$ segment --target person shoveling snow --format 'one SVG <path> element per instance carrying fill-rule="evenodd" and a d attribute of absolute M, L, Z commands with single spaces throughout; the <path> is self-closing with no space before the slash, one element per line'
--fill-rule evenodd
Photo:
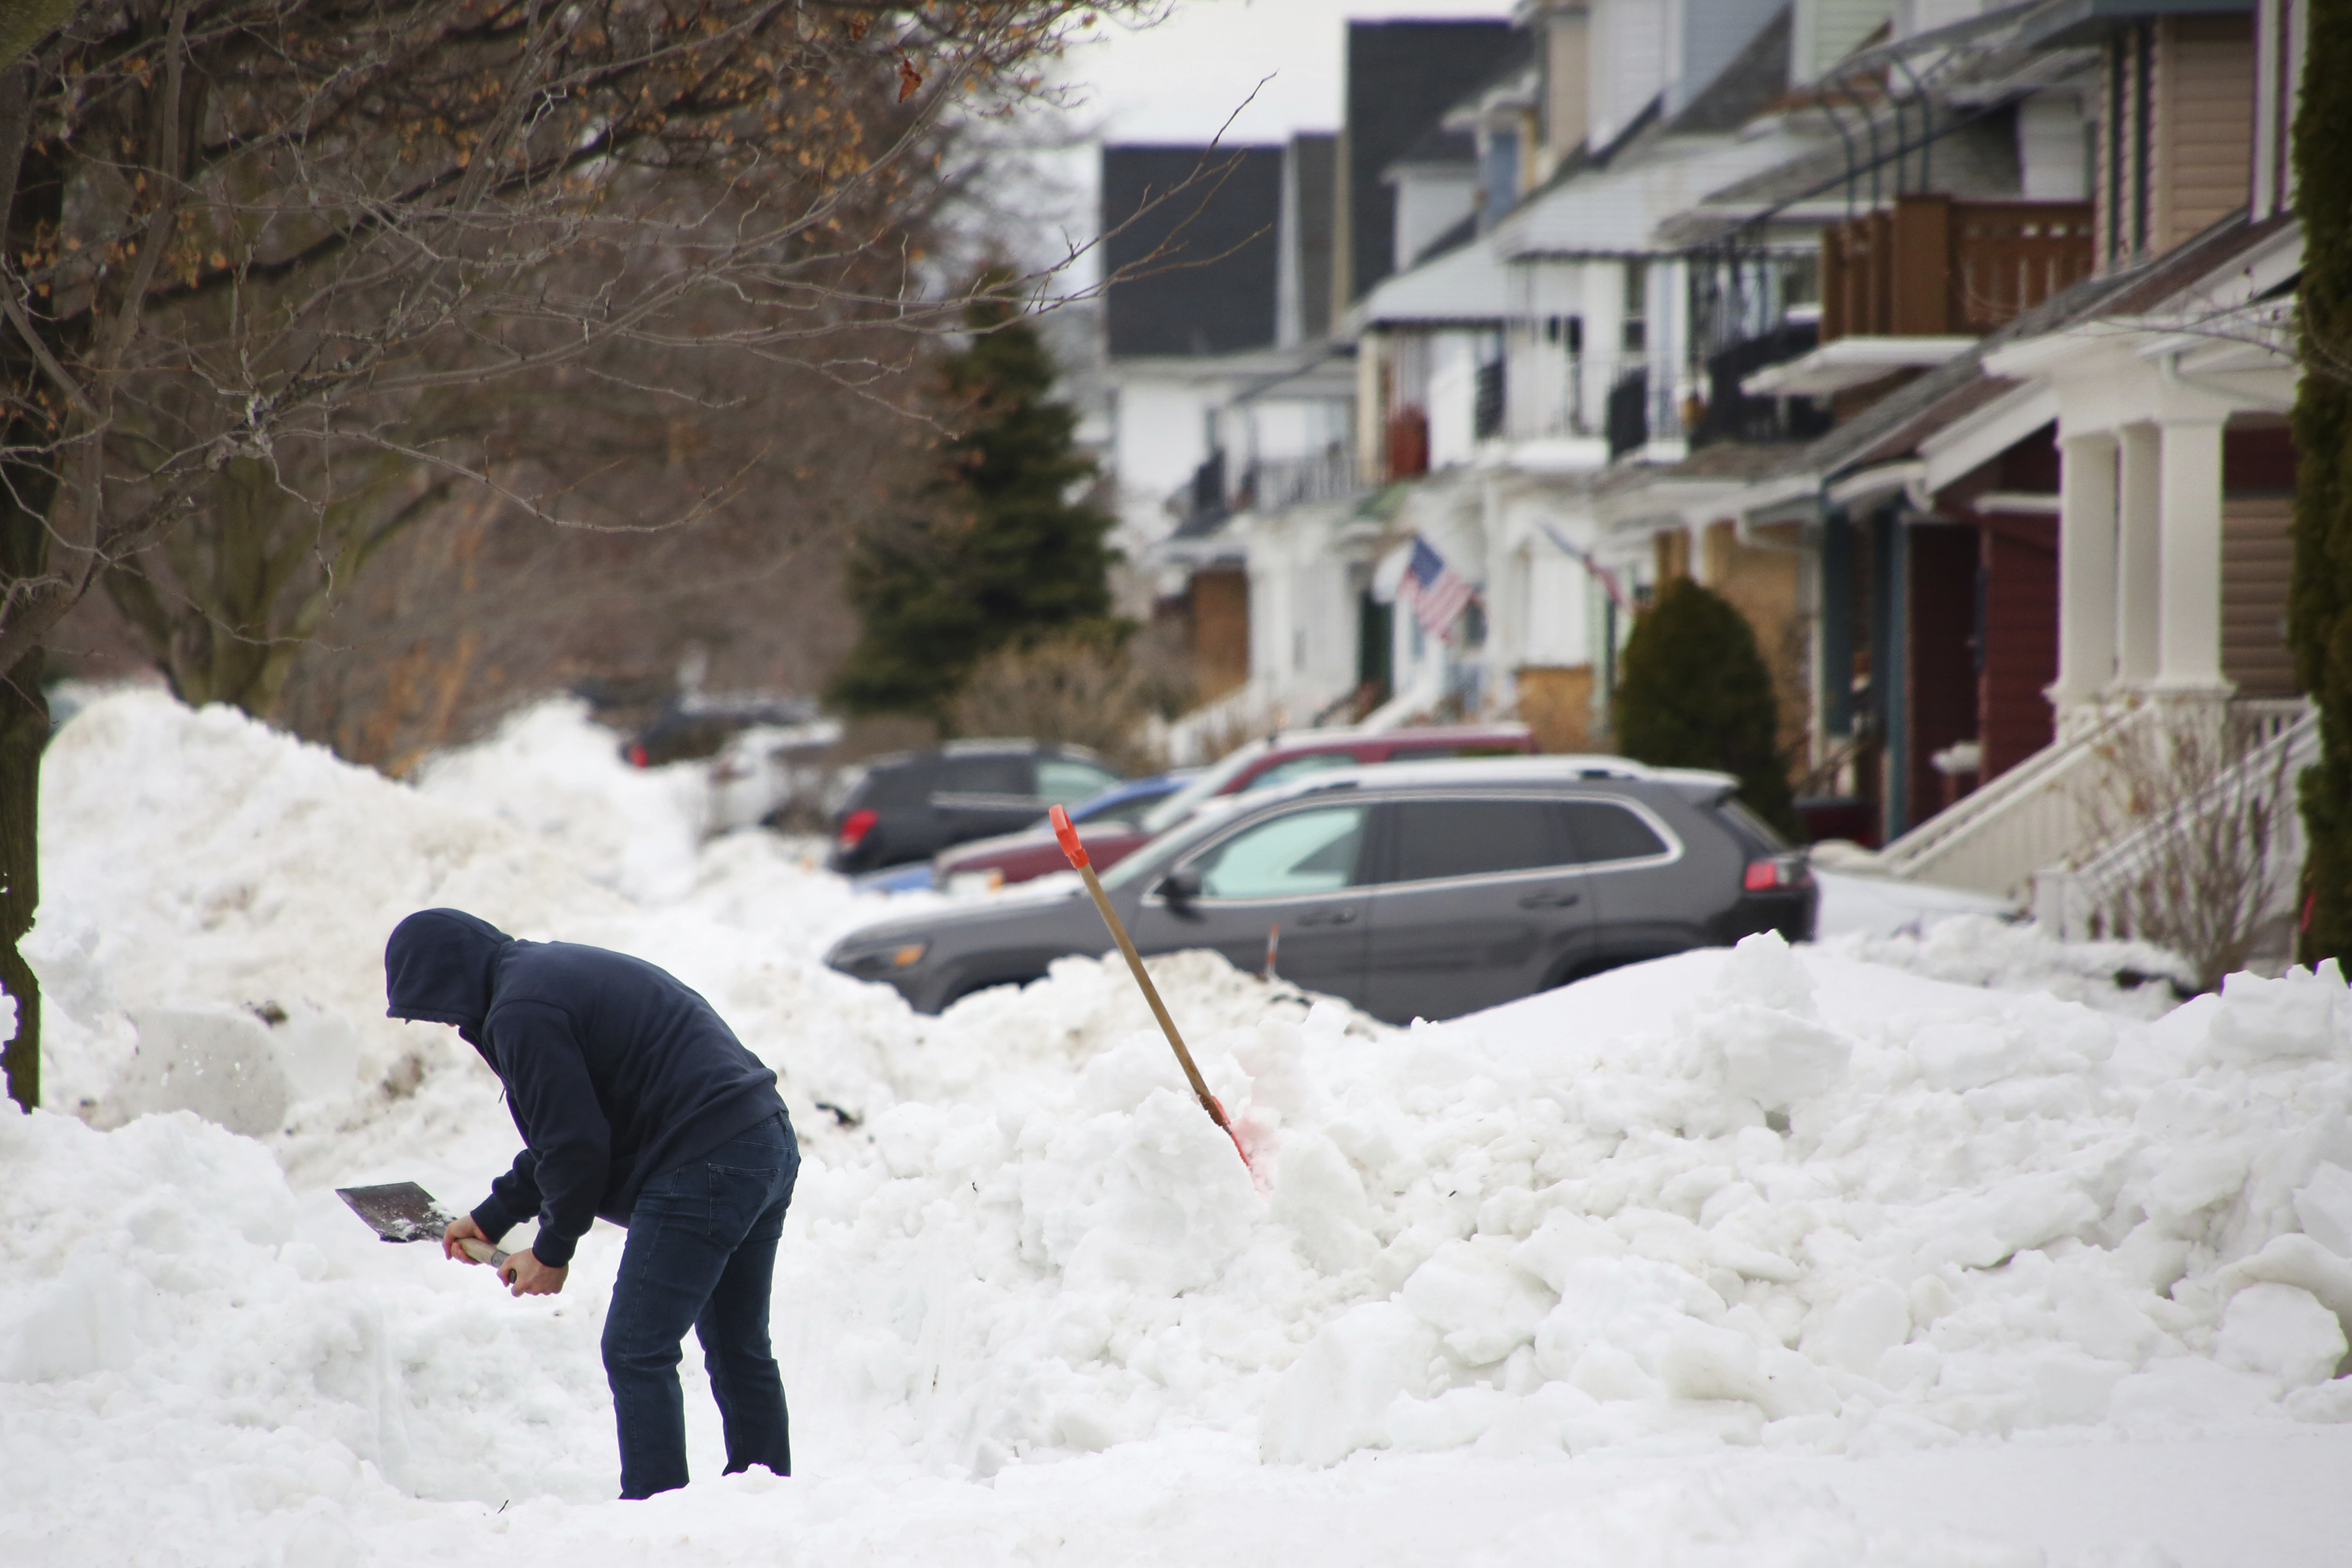
<path fill-rule="evenodd" d="M 394 931 L 384 952 L 389 1016 L 455 1026 L 499 1077 L 525 1148 L 483 1202 L 444 1231 L 445 1255 L 472 1265 L 466 1243 L 492 1244 L 527 1215 L 538 1215 L 537 1239 L 495 1265 L 516 1296 L 561 1293 L 577 1241 L 599 1215 L 630 1229 L 601 1342 L 616 1414 L 623 1499 L 642 1499 L 688 1483 L 687 1450 L 677 1361 L 688 1327 L 698 1335 L 723 1421 L 728 1474 L 761 1465 L 781 1476 L 791 1473 L 787 1410 L 768 1327 L 774 1256 L 801 1161 L 775 1079 L 703 998 L 661 968 L 620 953 L 572 943 L 520 942 L 468 913 L 441 908 L 408 915 Z"/>

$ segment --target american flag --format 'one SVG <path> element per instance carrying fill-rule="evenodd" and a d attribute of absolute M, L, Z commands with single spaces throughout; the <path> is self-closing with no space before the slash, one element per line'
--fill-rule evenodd
<path fill-rule="evenodd" d="M 1450 640 L 1452 628 L 1476 593 L 1474 587 L 1452 570 L 1426 542 L 1416 536 L 1401 588 L 1412 595 L 1415 616 L 1427 633 Z"/>

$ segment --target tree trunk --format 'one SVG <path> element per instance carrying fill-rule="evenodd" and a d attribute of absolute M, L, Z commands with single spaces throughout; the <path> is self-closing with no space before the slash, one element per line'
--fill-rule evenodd
<path fill-rule="evenodd" d="M 18 947 L 34 924 L 39 897 L 37 811 L 41 759 L 50 720 L 40 681 L 46 650 L 37 648 L 0 679 L 0 989 L 15 1001 L 16 1032 L 0 1052 L 9 1096 L 27 1110 L 39 1102 L 41 1004 L 37 979 Z M 0 520 L 0 585 L 32 574 L 46 553 L 46 529 L 42 519 L 14 509 Z"/>

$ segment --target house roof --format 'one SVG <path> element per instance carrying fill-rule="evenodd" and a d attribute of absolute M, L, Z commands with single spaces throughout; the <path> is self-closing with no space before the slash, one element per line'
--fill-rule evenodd
<path fill-rule="evenodd" d="M 1350 331 L 1375 324 L 1445 323 L 1465 325 L 1500 321 L 1508 314 L 1510 286 L 1507 268 L 1493 247 L 1472 232 L 1449 250 L 1433 253 L 1410 270 L 1383 280 L 1347 318 Z"/>
<path fill-rule="evenodd" d="M 1527 58 L 1531 40 L 1505 21 L 1404 21 L 1349 23 L 1345 100 L 1347 153 L 1343 173 L 1349 215 L 1348 246 L 1353 297 L 1360 297 L 1394 270 L 1394 191 L 1382 175 L 1462 98 L 1501 69 Z"/>
<path fill-rule="evenodd" d="M 1646 254 L 1660 249 L 1659 230 L 1666 220 L 1696 205 L 1710 191 L 1785 162 L 1812 145 L 1817 133 L 1811 128 L 1782 121 L 1752 138 L 1663 136 L 1536 195 L 1499 220 L 1492 232 L 1496 245 L 1507 256 Z"/>
<path fill-rule="evenodd" d="M 1813 196 L 1844 217 L 1874 205 L 1876 189 L 1891 190 L 1896 182 L 1883 170 L 1874 180 L 1866 163 L 1855 163 L 1843 141 L 1813 143 L 1782 163 L 1732 182 L 1660 226 L 1660 239 L 1678 246 L 1696 247 L 1714 242 L 1745 223 L 1775 212 L 1794 217 L 1790 209 Z M 1994 112 L 1939 132 L 1909 165 L 1938 193 L 1966 199 L 2014 198 L 2022 187 L 2013 121 L 2007 112 Z M 1860 141 L 1874 133 L 1895 144 L 1896 129 L 1891 117 L 1877 117 L 1868 132 L 1848 131 Z M 1825 215 L 1816 208 L 1811 221 L 1821 222 Z M 1823 133 L 1834 137 L 1834 131 L 1824 121 Z"/>
<path fill-rule="evenodd" d="M 1494 226 L 1494 240 L 1506 256 L 1643 254 L 1659 249 L 1661 226 L 1725 187 L 1763 174 L 1812 151 L 1833 134 L 1830 127 L 1808 116 L 1758 120 L 1788 91 L 1790 16 L 1784 7 L 1687 107 L 1671 118 L 1662 118 L 1654 102 L 1613 146 L 1571 160 Z"/>
<path fill-rule="evenodd" d="M 1700 92 L 1672 119 L 1667 127 L 1669 134 L 1727 133 L 1736 132 L 1787 93 L 1790 84 L 1792 6 L 1784 5 Z"/>
<path fill-rule="evenodd" d="M 1106 144 L 1101 154 L 1101 212 L 1108 342 L 1110 356 L 1216 354 L 1270 346 L 1276 342 L 1278 246 L 1284 155 L 1283 148 Z"/>
<path fill-rule="evenodd" d="M 1383 181 L 1392 181 L 1401 169 L 1418 166 L 1433 166 L 1450 168 L 1475 168 L 1476 159 L 1475 136 L 1469 132 L 1446 130 L 1440 126 L 1432 126 L 1388 163 L 1381 173 Z"/>

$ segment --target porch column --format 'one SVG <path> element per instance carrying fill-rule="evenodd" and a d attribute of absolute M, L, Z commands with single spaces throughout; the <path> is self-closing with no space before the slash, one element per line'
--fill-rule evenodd
<path fill-rule="evenodd" d="M 2117 548 L 2117 683 L 2144 689 L 2157 679 L 2159 661 L 2159 567 L 2162 530 L 2159 510 L 2160 437 L 2158 426 L 2145 422 L 2126 426 L 2121 432 Z"/>
<path fill-rule="evenodd" d="M 2220 420 L 2165 420 L 2159 429 L 2159 529 L 2158 657 L 2155 689 L 2180 693 L 2219 693 L 2228 690 L 2221 672 L 2221 604 L 2222 425 Z"/>
<path fill-rule="evenodd" d="M 2059 550 L 2059 661 L 2057 678 L 2045 692 L 2063 724 L 2067 711 L 2091 702 L 2110 679 L 2115 663 L 2116 485 L 2117 443 L 2113 436 L 2102 433 L 2062 437 Z"/>

